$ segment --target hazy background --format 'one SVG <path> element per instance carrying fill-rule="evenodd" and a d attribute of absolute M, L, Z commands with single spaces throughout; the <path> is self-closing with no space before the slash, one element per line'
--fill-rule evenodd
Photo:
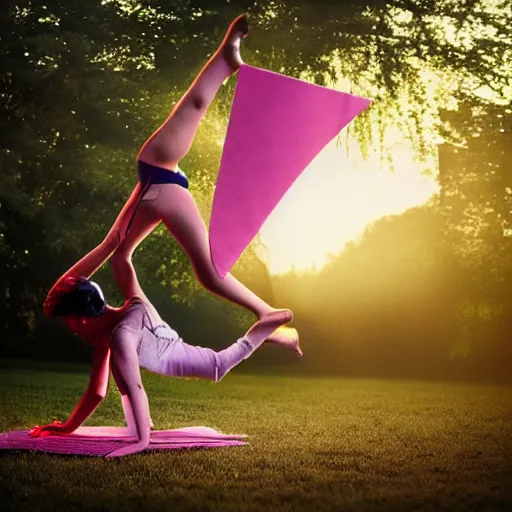
<path fill-rule="evenodd" d="M 90 349 L 52 320 L 44 320 L 41 304 L 49 288 L 65 269 L 101 241 L 136 182 L 135 157 L 140 145 L 162 121 L 220 41 L 230 20 L 242 12 L 248 12 L 253 30 L 243 44 L 242 55 L 247 63 L 375 99 L 374 104 L 320 154 L 288 193 L 233 271 L 241 280 L 273 304 L 293 308 L 305 355 L 301 361 L 273 346 L 261 351 L 246 365 L 253 371 L 266 369 L 305 375 L 348 375 L 460 379 L 512 382 L 512 63 L 512 8 L 509 2 L 446 0 L 258 1 L 70 1 L 60 2 L 7 1 L 0 23 L 0 273 L 1 357 L 77 360 L 88 358 Z M 233 341 L 253 320 L 246 312 L 201 290 L 180 247 L 161 227 L 143 243 L 133 259 L 143 286 L 164 317 L 189 342 L 219 347 Z M 201 126 L 195 142 L 182 166 L 191 180 L 191 190 L 208 220 L 236 77 L 226 82 Z M 108 266 L 96 276 L 114 305 L 121 302 Z"/>

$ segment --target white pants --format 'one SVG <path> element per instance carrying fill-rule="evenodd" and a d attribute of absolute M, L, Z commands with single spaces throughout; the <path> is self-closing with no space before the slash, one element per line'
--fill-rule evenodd
<path fill-rule="evenodd" d="M 123 319 L 116 327 L 113 332 L 122 329 L 127 338 L 132 340 L 137 349 L 140 366 L 158 374 L 174 377 L 192 377 L 203 378 L 216 382 L 220 381 L 230 370 L 252 354 L 264 341 L 274 328 L 268 328 L 268 332 L 261 330 L 256 333 L 247 334 L 225 349 L 217 351 L 211 349 L 187 344 L 179 337 L 178 333 L 165 323 L 155 326 L 152 322 L 145 305 L 140 302 L 129 307 Z"/>
<path fill-rule="evenodd" d="M 189 345 L 177 336 L 176 332 L 167 326 L 160 326 L 154 330 L 154 336 L 144 336 L 139 347 L 139 360 L 142 367 L 160 374 L 175 377 L 191 377 L 204 378 L 216 382 L 220 381 L 229 371 L 251 355 L 256 349 L 247 338 L 241 338 L 225 349 L 218 351 L 202 347 Z"/>

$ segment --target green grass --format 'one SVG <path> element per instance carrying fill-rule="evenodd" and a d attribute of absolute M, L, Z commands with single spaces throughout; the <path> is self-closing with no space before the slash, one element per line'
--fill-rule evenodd
<path fill-rule="evenodd" d="M 344 379 L 306 379 L 244 375 L 237 369 L 218 385 L 204 381 L 173 380 L 145 373 L 143 377 L 157 429 L 205 424 L 228 433 L 249 433 L 250 446 L 206 450 L 201 449 L 142 454 L 113 460 L 32 453 L 0 452 L 0 509 L 18 511 L 59 510 L 185 510 L 190 511 L 323 510 L 327 511 L 418 510 L 512 510 L 512 388 L 476 385 Z M 71 411 L 87 382 L 87 367 L 41 364 L 34 368 L 2 368 L 0 374 L 0 430 L 20 429 L 51 420 L 53 416 L 63 419 Z M 107 398 L 87 424 L 121 425 L 122 417 L 119 396 L 112 388 Z"/>

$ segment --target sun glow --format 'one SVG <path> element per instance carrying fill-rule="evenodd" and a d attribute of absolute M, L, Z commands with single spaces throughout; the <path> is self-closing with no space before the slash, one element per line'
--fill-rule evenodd
<path fill-rule="evenodd" d="M 273 274 L 285 273 L 293 269 L 300 271 L 311 269 L 318 270 L 327 262 L 329 255 L 339 253 L 348 241 L 356 240 L 368 224 L 386 215 L 399 214 L 412 207 L 425 203 L 439 189 L 434 175 L 425 173 L 425 169 L 438 169 L 435 160 L 420 164 L 415 161 L 413 149 L 405 143 L 395 143 L 392 152 L 393 164 L 382 164 L 378 151 L 373 151 L 367 161 L 360 157 L 358 151 L 350 151 L 348 157 L 344 148 L 336 146 L 336 141 L 331 141 L 297 180 L 267 220 L 260 232 L 262 241 L 267 250 L 259 252 Z"/>

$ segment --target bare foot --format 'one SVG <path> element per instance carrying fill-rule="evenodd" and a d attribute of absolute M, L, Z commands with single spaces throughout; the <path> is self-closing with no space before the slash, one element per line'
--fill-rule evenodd
<path fill-rule="evenodd" d="M 258 323 L 262 324 L 278 322 L 278 326 L 288 324 L 293 321 L 293 313 L 288 309 L 276 309 L 272 308 L 267 311 L 263 313 L 259 316 Z"/>
<path fill-rule="evenodd" d="M 230 67 L 233 71 L 237 71 L 243 63 L 240 54 L 240 40 L 248 36 L 249 29 L 246 14 L 242 14 L 235 19 L 230 25 L 222 42 L 217 52 L 221 52 Z"/>
<path fill-rule="evenodd" d="M 301 358 L 303 354 L 299 346 L 299 336 L 297 331 L 295 328 L 285 327 L 281 326 L 268 337 L 265 341 L 269 343 L 280 345 L 286 348 L 290 348 L 294 350 Z"/>
<path fill-rule="evenodd" d="M 247 332 L 245 336 L 249 338 L 256 346 L 268 338 L 276 329 L 290 322 L 294 318 L 290 310 L 271 310 L 269 313 L 265 314 L 256 322 L 252 326 Z"/>

